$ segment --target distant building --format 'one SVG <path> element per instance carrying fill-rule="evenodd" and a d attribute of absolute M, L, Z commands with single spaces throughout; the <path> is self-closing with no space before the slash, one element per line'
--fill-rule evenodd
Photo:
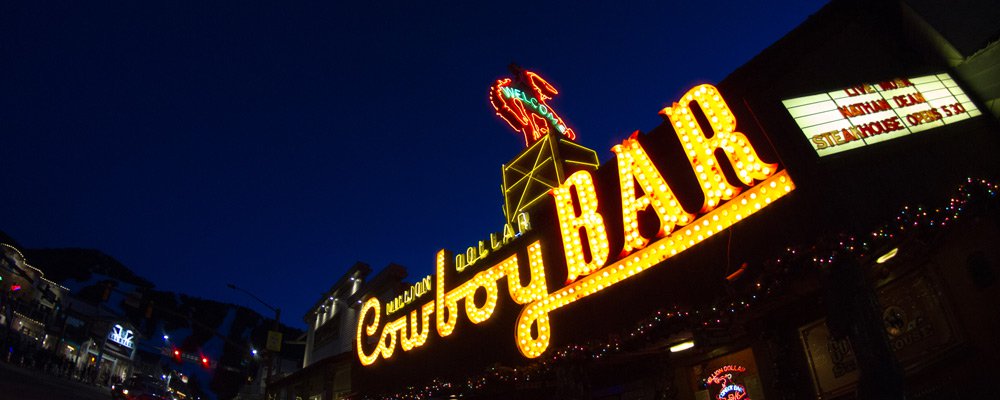
<path fill-rule="evenodd" d="M 0 243 L 0 307 L 0 324 L 9 331 L 16 331 L 26 338 L 37 342 L 42 348 L 51 349 L 57 345 L 62 327 L 60 323 L 70 290 L 63 286 L 46 278 L 44 272 L 28 263 L 21 251 L 9 244 Z"/>
<path fill-rule="evenodd" d="M 1 302 L 0 323 L 7 331 L 1 335 L 7 337 L 10 343 L 20 343 L 22 347 L 47 351 L 70 361 L 81 374 L 90 374 L 93 379 L 107 382 L 122 381 L 131 375 L 138 337 L 137 331 L 123 316 L 108 308 L 71 296 L 68 288 L 46 278 L 43 271 L 29 264 L 22 252 L 9 244 L 0 243 L 0 276 L 3 290 Z M 9 335 L 19 335 L 19 340 L 11 340 Z"/>
<path fill-rule="evenodd" d="M 102 379 L 100 383 L 109 384 L 123 381 L 132 376 L 135 369 L 135 362 L 139 342 L 143 338 L 138 329 L 123 315 L 119 315 L 101 304 L 96 305 L 70 297 L 64 323 L 67 333 L 64 340 L 66 348 L 77 347 L 74 359 L 77 368 L 82 371 L 92 371 L 94 379 Z"/>

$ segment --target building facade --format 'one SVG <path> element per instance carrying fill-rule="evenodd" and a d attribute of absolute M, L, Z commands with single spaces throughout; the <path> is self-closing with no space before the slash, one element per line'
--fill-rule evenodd
<path fill-rule="evenodd" d="M 108 308 L 72 296 L 68 288 L 46 278 L 42 270 L 29 264 L 22 252 L 12 245 L 0 243 L 1 259 L 0 280 L 3 284 L 2 314 L 0 322 L 5 330 L 1 336 L 7 345 L 10 358 L 18 357 L 14 362 L 39 368 L 60 366 L 60 372 L 80 379 L 108 384 L 125 380 L 132 374 L 138 336 L 133 326 L 124 316 Z"/>
<path fill-rule="evenodd" d="M 301 369 L 268 383 L 266 389 L 267 399 L 296 399 L 327 400 L 342 399 L 354 394 L 353 376 L 357 372 L 354 364 L 356 325 L 362 297 L 378 297 L 389 301 L 402 290 L 407 273 L 405 268 L 392 263 L 373 275 L 369 265 L 358 262 L 347 270 L 317 301 L 302 318 L 309 328 L 305 337 L 305 353 Z"/>
<path fill-rule="evenodd" d="M 1000 130 L 996 110 L 998 5 L 979 1 L 941 10 L 919 1 L 835 1 L 717 84 L 696 86 L 661 111 L 664 124 L 622 140 L 610 162 L 573 172 L 536 203 L 518 209 L 528 215 L 530 229 L 517 229 L 517 217 L 507 215 L 513 234 L 455 253 L 439 252 L 430 296 L 401 305 L 377 296 L 365 295 L 356 319 L 355 398 L 777 399 L 824 398 L 932 398 L 989 396 L 1000 350 L 991 334 L 1000 328 L 996 290 L 1000 252 L 998 201 Z M 541 116 L 502 115 L 517 130 L 517 121 L 545 121 L 543 102 L 525 88 L 495 92 Z"/>
<path fill-rule="evenodd" d="M 21 342 L 31 342 L 33 347 L 55 350 L 71 357 L 77 349 L 71 345 L 63 348 L 63 329 L 62 322 L 70 290 L 63 286 L 46 278 L 44 272 L 30 264 L 20 250 L 10 244 L 0 243 L 0 283 L 2 290 L 0 294 L 0 323 L 6 331 L 5 336 L 12 340 L 16 336 Z"/>

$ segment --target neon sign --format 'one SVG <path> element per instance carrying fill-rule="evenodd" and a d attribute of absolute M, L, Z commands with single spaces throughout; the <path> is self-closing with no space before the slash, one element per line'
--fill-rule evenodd
<path fill-rule="evenodd" d="M 133 344 L 134 335 L 132 330 L 128 330 L 116 323 L 112 329 L 108 337 L 108 340 L 126 347 L 129 348 L 134 348 L 134 342 Z"/>
<path fill-rule="evenodd" d="M 477 261 L 486 257 L 492 251 L 497 251 L 514 239 L 531 229 L 530 219 L 528 213 L 519 213 L 516 218 L 516 231 L 514 227 L 515 224 L 508 223 L 504 225 L 502 233 L 490 233 L 488 241 L 480 240 L 477 245 L 468 247 L 464 253 L 457 254 L 455 257 L 455 267 L 458 272 L 462 272 L 468 267 L 474 265 Z"/>
<path fill-rule="evenodd" d="M 428 275 L 413 285 L 393 300 L 387 303 L 386 308 L 386 315 L 391 314 L 411 303 L 431 290 L 432 285 L 431 276 Z"/>
<path fill-rule="evenodd" d="M 377 297 L 370 298 L 361 306 L 356 333 L 356 351 L 362 365 L 371 365 L 380 358 L 389 359 L 399 346 L 405 352 L 424 345 L 433 328 L 439 337 L 452 336 L 461 313 L 460 302 L 467 320 L 478 325 L 493 316 L 500 293 L 500 280 L 506 279 L 506 292 L 513 302 L 523 306 L 515 324 L 515 346 L 525 358 L 537 358 L 545 352 L 554 334 L 549 322 L 550 314 L 577 301 L 602 291 L 653 267 L 735 224 L 772 203 L 794 189 L 794 184 L 785 171 L 778 171 L 777 165 L 764 162 L 743 133 L 736 131 L 736 119 L 716 88 L 710 85 L 700 85 L 690 90 L 677 102 L 659 112 L 670 123 L 685 151 L 692 171 L 698 180 L 705 201 L 696 212 L 689 212 L 680 205 L 670 184 L 664 179 L 635 134 L 611 149 L 616 156 L 620 190 L 621 215 L 603 215 L 598 206 L 598 189 L 589 170 L 576 171 L 550 193 L 554 202 L 567 275 L 566 285 L 551 291 L 547 284 L 541 239 L 526 243 L 526 260 L 514 254 L 478 272 L 453 288 L 447 288 L 444 281 L 450 260 L 445 249 L 437 252 L 433 299 L 394 320 L 382 322 L 382 305 Z M 620 250 L 610 248 L 609 233 L 604 222 L 606 218 L 621 218 L 625 242 Z M 654 235 L 646 238 L 638 228 L 639 212 L 654 213 L 660 226 Z M 477 304 L 475 294 L 486 293 L 485 303 Z M 525 284 L 520 275 L 525 269 L 529 273 Z M 719 155 L 728 158 L 725 166 L 718 161 Z M 696 117 L 695 107 L 704 118 Z M 728 174 L 738 181 L 729 182 Z"/>
<path fill-rule="evenodd" d="M 826 156 L 942 126 L 980 115 L 976 106 L 948 74 L 938 74 L 906 79 L 897 79 L 871 84 L 861 84 L 826 93 L 785 100 L 782 102 L 819 156 Z"/>
<path fill-rule="evenodd" d="M 554 87 L 536 73 L 512 67 L 516 75 L 514 79 L 506 78 L 498 80 L 490 89 L 490 100 L 498 115 L 508 123 L 514 130 L 523 134 L 525 138 L 525 145 L 529 146 L 551 132 L 556 132 L 571 140 L 576 140 L 576 134 L 557 114 L 553 108 L 546 101 L 552 99 L 558 92 Z"/>
<path fill-rule="evenodd" d="M 734 375 L 746 372 L 746 368 L 739 365 L 725 365 L 712 373 L 706 380 L 706 384 L 711 385 L 717 385 L 721 387 L 720 391 L 715 397 L 719 400 L 751 400 L 747 393 L 746 388 L 742 385 L 735 382 Z"/>

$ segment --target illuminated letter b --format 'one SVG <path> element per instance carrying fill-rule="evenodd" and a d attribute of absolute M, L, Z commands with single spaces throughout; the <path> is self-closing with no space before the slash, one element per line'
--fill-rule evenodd
<path fill-rule="evenodd" d="M 607 235 L 602 217 L 597 211 L 598 203 L 591 174 L 587 171 L 578 171 L 567 178 L 565 183 L 552 190 L 555 201 L 567 265 L 567 282 L 574 282 L 577 277 L 587 275 L 600 268 L 607 260 L 609 249 Z M 590 261 L 586 260 L 585 249 L 589 249 Z M 574 191 L 577 199 L 574 203 Z M 584 240 L 587 245 L 584 249 Z"/>

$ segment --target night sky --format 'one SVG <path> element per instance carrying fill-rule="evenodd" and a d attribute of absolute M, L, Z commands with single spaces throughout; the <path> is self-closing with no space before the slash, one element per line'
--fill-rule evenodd
<path fill-rule="evenodd" d="M 301 316 L 346 269 L 360 260 L 379 270 L 391 261 L 408 267 L 412 281 L 430 273 L 437 249 L 460 250 L 503 227 L 500 166 L 524 147 L 523 139 L 494 114 L 486 92 L 512 61 L 543 76 L 561 92 L 550 104 L 604 162 L 611 157 L 610 147 L 636 129 L 648 131 L 661 122 L 657 112 L 697 83 L 715 83 L 820 9 L 822 1 L 743 2 L 738 4 L 698 1 L 674 6 L 665 1 L 617 2 L 388 2 L 384 1 L 342 2 L 72 2 L 18 1 L 0 4 L 0 172 L 3 176 L 0 228 L 28 248 L 77 247 L 101 249 L 163 289 L 248 306 L 268 315 L 268 311 L 243 294 L 225 288 L 232 281 L 282 309 L 284 322 L 304 328 Z"/>

